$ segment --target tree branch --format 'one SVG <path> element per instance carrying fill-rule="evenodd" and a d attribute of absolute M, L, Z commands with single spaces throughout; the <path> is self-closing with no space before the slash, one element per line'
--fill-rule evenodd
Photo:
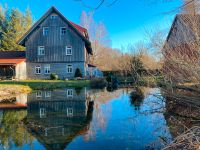
<path fill-rule="evenodd" d="M 96 10 L 100 8 L 106 1 L 107 0 L 100 0 L 97 6 L 93 7 L 88 5 L 84 2 L 82 1 L 84 0 L 75 0 L 73 1 L 81 2 L 83 6 L 93 10 Z M 113 0 L 112 2 L 107 5 L 107 7 L 110 7 L 114 5 L 118 0 Z"/>

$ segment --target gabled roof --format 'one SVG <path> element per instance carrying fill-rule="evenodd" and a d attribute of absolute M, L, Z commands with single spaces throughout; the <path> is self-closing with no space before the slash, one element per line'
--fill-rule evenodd
<path fill-rule="evenodd" d="M 200 14 L 194 14 L 196 15 L 192 14 L 178 14 L 177 17 L 179 19 L 188 27 L 194 31 L 194 29 L 196 29 L 199 31 L 197 32 L 199 36 L 200 35 L 200 31 L 199 33 L 200 29 L 200 25 L 199 27 L 200 21 Z"/>
<path fill-rule="evenodd" d="M 193 32 L 193 33 L 197 33 L 198 36 L 200 36 L 200 14 L 177 14 L 175 17 L 175 18 L 172 25 L 169 33 L 167 37 L 167 41 L 168 41 L 171 35 L 174 28 L 176 22 L 179 21 L 180 21 L 182 25 L 185 25 L 183 26 L 187 28 L 184 28 Z M 185 31 L 184 29 L 183 31 Z"/>
<path fill-rule="evenodd" d="M 0 51 L 0 59 L 14 59 L 19 58 L 17 59 L 24 58 L 26 57 L 25 51 Z"/>
<path fill-rule="evenodd" d="M 37 27 L 40 24 L 53 12 L 60 16 L 78 35 L 84 40 L 86 49 L 87 49 L 88 53 L 92 54 L 92 50 L 91 43 L 89 40 L 88 33 L 87 34 L 87 29 L 84 28 L 70 21 L 64 17 L 65 16 L 61 14 L 55 7 L 51 7 L 35 24 L 19 39 L 18 44 L 24 46 L 25 46 L 25 42 L 26 40 L 33 32 Z"/>
<path fill-rule="evenodd" d="M 87 29 L 84 28 L 70 21 L 69 22 L 83 35 L 83 36 L 89 40 L 88 33 Z"/>
<path fill-rule="evenodd" d="M 16 59 L 0 59 L 0 65 L 15 65 L 25 61 L 27 60 L 24 58 L 18 58 Z"/>
<path fill-rule="evenodd" d="M 164 49 L 168 50 L 169 49 L 176 49 L 181 46 L 184 47 L 190 43 L 196 41 L 198 36 L 199 38 L 200 36 L 200 14 L 177 14 L 173 22 L 166 40 L 164 45 L 163 48 Z"/>
<path fill-rule="evenodd" d="M 25 51 L 0 51 L 0 64 L 3 65 L 13 65 L 18 64 L 22 62 L 26 61 L 25 55 Z"/>

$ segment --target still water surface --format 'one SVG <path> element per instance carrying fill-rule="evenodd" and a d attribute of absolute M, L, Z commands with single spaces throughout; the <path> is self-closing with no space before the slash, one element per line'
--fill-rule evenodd
<path fill-rule="evenodd" d="M 28 149 L 41 150 L 39 149 L 58 150 L 66 149 L 73 150 L 105 150 L 124 150 L 161 149 L 167 143 L 169 143 L 172 139 L 164 114 L 165 108 L 164 98 L 162 97 L 160 89 L 154 88 L 142 88 L 144 95 L 144 99 L 131 99 L 130 96 L 132 89 L 120 89 L 109 93 L 107 90 L 94 90 L 85 88 L 79 89 L 73 88 L 69 89 L 50 91 L 41 91 L 25 95 L 20 95 L 18 96 L 8 104 L 9 108 L 0 109 L 0 149 Z M 24 109 L 13 109 L 12 104 L 20 107 Z"/>

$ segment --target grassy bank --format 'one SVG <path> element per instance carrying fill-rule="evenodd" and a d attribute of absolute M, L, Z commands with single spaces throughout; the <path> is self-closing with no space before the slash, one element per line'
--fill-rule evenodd
<path fill-rule="evenodd" d="M 26 86 L 32 89 L 33 90 L 52 90 L 58 88 L 75 87 L 83 87 L 88 86 L 90 85 L 90 81 L 86 80 L 71 80 L 67 81 L 57 80 L 26 80 L 24 81 L 0 81 L 0 87 L 10 86 L 11 88 L 14 85 L 19 85 Z"/>

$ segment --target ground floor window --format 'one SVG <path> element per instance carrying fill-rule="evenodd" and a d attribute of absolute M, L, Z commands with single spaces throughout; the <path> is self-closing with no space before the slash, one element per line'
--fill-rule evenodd
<path fill-rule="evenodd" d="M 46 116 L 46 108 L 40 108 L 40 118 L 45 118 Z"/>
<path fill-rule="evenodd" d="M 44 73 L 46 74 L 50 74 L 50 64 L 46 64 L 45 66 L 44 64 Z"/>
<path fill-rule="evenodd" d="M 73 97 L 73 89 L 67 89 L 67 97 Z"/>
<path fill-rule="evenodd" d="M 35 69 L 35 73 L 37 74 L 41 74 L 41 66 L 36 66 Z"/>
<path fill-rule="evenodd" d="M 73 66 L 71 65 L 67 65 L 67 73 L 72 73 L 73 71 Z"/>
<path fill-rule="evenodd" d="M 50 98 L 51 96 L 51 91 L 45 91 L 45 98 Z"/>
<path fill-rule="evenodd" d="M 37 92 L 36 93 L 36 98 L 41 98 L 42 97 L 42 93 L 43 92 L 39 91 Z"/>
<path fill-rule="evenodd" d="M 67 108 L 67 116 L 69 117 L 73 117 L 73 108 Z"/>

